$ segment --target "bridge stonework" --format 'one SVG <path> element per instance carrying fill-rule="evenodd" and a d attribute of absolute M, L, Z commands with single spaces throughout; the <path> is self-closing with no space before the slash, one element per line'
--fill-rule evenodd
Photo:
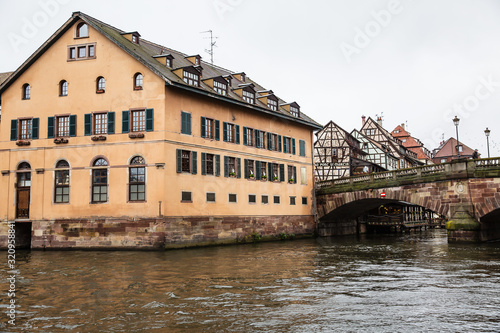
<path fill-rule="evenodd" d="M 357 232 L 354 226 L 356 218 L 361 213 L 385 203 L 401 201 L 421 206 L 446 217 L 449 241 L 485 241 L 500 238 L 500 159 L 486 159 L 484 160 L 462 160 L 449 163 L 347 178 L 319 184 L 317 194 L 318 231 L 320 235 L 326 235 Z"/>

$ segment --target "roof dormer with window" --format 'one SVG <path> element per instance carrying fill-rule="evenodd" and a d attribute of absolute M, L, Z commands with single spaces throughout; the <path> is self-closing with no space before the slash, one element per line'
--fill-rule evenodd
<path fill-rule="evenodd" d="M 184 58 L 189 61 L 196 66 L 200 66 L 201 64 L 201 59 L 202 59 L 200 55 L 195 55 L 191 56 L 188 56 Z"/>
<path fill-rule="evenodd" d="M 199 87 L 200 85 L 201 70 L 201 66 L 186 66 L 188 67 L 184 67 L 176 69 L 172 71 L 175 74 L 180 78 L 187 84 L 192 86 Z"/>
<path fill-rule="evenodd" d="M 300 107 L 296 102 L 292 102 L 292 103 L 283 104 L 279 105 L 284 108 L 287 111 L 294 117 L 300 118 Z"/>
<path fill-rule="evenodd" d="M 274 111 L 278 111 L 278 99 L 273 93 L 272 95 L 272 91 L 265 91 L 267 92 L 271 92 L 271 94 L 269 94 L 262 96 L 258 97 L 258 100 L 267 106 L 270 110 Z"/>
<path fill-rule="evenodd" d="M 161 63 L 167 67 L 172 68 L 173 66 L 173 62 L 174 56 L 170 54 L 164 54 L 160 55 L 153 56 L 153 58 L 154 58 Z"/>
<path fill-rule="evenodd" d="M 244 101 L 250 104 L 255 104 L 255 92 L 254 85 L 252 84 L 247 84 L 243 85 L 239 85 L 238 88 L 233 89 L 233 92 L 240 96 Z"/>
<path fill-rule="evenodd" d="M 120 34 L 130 41 L 135 44 L 139 44 L 139 38 L 141 35 L 136 31 L 134 32 L 129 32 Z"/>
<path fill-rule="evenodd" d="M 203 81 L 206 85 L 210 87 L 218 94 L 223 96 L 227 96 L 228 92 L 228 82 L 224 77 L 220 76 L 216 77 L 215 77 L 203 80 Z"/>
<path fill-rule="evenodd" d="M 246 74 L 243 72 L 239 72 L 241 73 L 233 73 L 232 76 L 236 79 L 242 82 L 246 82 Z"/>

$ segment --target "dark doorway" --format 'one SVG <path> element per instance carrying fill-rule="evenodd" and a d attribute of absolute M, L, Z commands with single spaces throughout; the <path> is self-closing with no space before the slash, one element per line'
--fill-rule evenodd
<path fill-rule="evenodd" d="M 31 247 L 32 224 L 31 222 L 15 222 L 15 243 L 16 249 L 30 249 Z"/>
<path fill-rule="evenodd" d="M 31 168 L 29 164 L 24 162 L 19 165 L 17 175 L 17 181 L 16 185 L 17 189 L 16 194 L 16 218 L 29 218 L 30 197 L 31 181 Z"/>

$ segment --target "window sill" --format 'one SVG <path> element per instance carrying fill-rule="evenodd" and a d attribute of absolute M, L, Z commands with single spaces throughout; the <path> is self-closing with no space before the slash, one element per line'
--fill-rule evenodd
<path fill-rule="evenodd" d="M 139 91 L 144 89 L 141 87 L 134 87 L 134 91 Z"/>
<path fill-rule="evenodd" d="M 92 136 L 91 139 L 93 141 L 104 141 L 108 138 L 107 137 L 103 135 L 98 135 L 100 136 Z"/>
<path fill-rule="evenodd" d="M 127 203 L 147 203 L 147 200 L 128 200 Z"/>
<path fill-rule="evenodd" d="M 27 146 L 31 144 L 31 142 L 29 141 L 22 140 L 18 140 L 17 142 L 16 140 L 16 145 L 21 146 Z"/>
<path fill-rule="evenodd" d="M 109 202 L 107 201 L 105 202 L 90 202 L 90 204 L 93 204 L 91 205 L 96 204 L 106 204 Z"/>
<path fill-rule="evenodd" d="M 106 92 L 103 90 L 98 90 L 97 89 L 96 94 L 102 94 Z"/>
<path fill-rule="evenodd" d="M 59 97 L 67 97 L 69 95 L 59 95 Z"/>
<path fill-rule="evenodd" d="M 193 203 L 193 201 L 185 201 L 181 200 L 181 203 Z"/>

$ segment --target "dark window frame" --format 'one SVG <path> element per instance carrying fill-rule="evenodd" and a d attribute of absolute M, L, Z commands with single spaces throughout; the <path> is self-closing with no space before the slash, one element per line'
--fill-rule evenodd
<path fill-rule="evenodd" d="M 96 80 L 96 93 L 100 94 L 101 93 L 105 93 L 105 78 L 103 76 L 99 76 Z"/>
<path fill-rule="evenodd" d="M 70 195 L 70 167 L 69 163 L 65 160 L 58 161 L 54 170 L 54 191 L 53 195 L 54 195 L 53 199 L 55 204 L 69 203 Z"/>
<path fill-rule="evenodd" d="M 108 175 L 109 164 L 107 160 L 103 157 L 99 157 L 94 161 L 92 169 L 92 176 L 91 199 L 91 204 L 107 203 L 109 199 L 108 195 L 109 193 L 109 173 Z M 105 196 L 105 200 L 103 200 L 103 195 Z M 96 196 L 99 198 L 96 201 Z M 104 192 L 102 191 L 104 187 Z"/>
<path fill-rule="evenodd" d="M 93 43 L 71 45 L 66 48 L 68 48 L 67 61 L 75 61 L 86 60 L 95 59 L 96 57 L 96 44 L 95 42 Z M 85 55 L 81 57 L 79 50 L 81 49 L 85 49 Z"/>
<path fill-rule="evenodd" d="M 22 99 L 25 100 L 30 100 L 31 98 L 31 88 L 30 84 L 26 83 L 24 83 L 22 89 Z"/>
<path fill-rule="evenodd" d="M 68 96 L 68 82 L 65 80 L 61 80 L 59 84 L 59 96 L 62 97 Z"/>
<path fill-rule="evenodd" d="M 131 160 L 129 165 L 128 190 L 128 202 L 146 202 L 146 162 L 142 156 L 134 156 Z"/>
<path fill-rule="evenodd" d="M 143 90 L 144 84 L 144 77 L 142 73 L 138 72 L 134 74 L 133 79 L 133 90 Z"/>

